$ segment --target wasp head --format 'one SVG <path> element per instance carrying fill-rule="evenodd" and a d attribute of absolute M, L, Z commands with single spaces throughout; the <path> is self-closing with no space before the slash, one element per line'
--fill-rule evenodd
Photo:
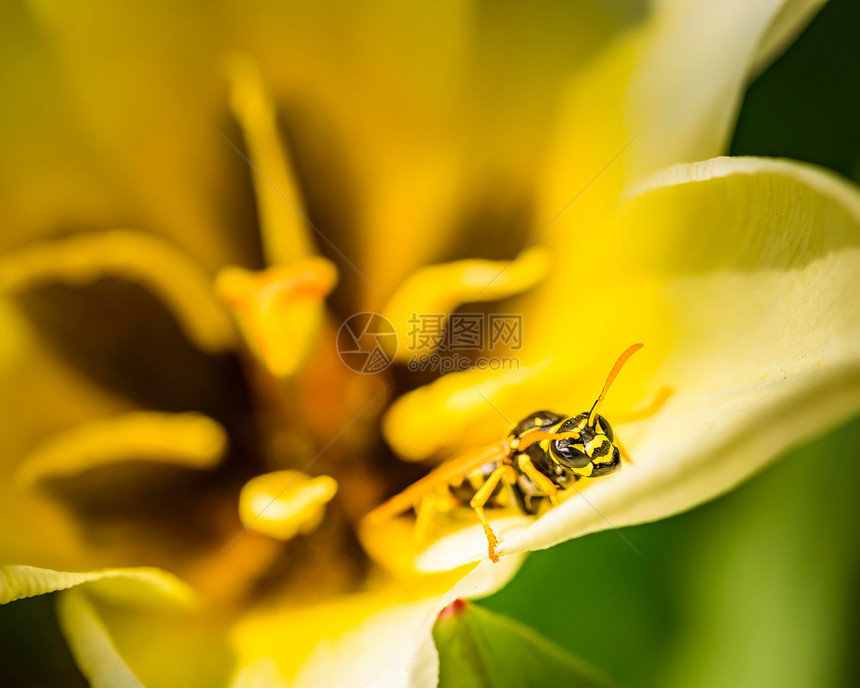
<path fill-rule="evenodd" d="M 580 437 L 555 440 L 550 443 L 550 450 L 553 459 L 564 468 L 581 477 L 595 478 L 611 473 L 619 468 L 621 460 L 620 451 L 614 443 L 614 432 L 604 417 L 596 414 L 589 425 L 589 411 L 567 419 L 557 430 L 557 433 L 578 432 Z"/>

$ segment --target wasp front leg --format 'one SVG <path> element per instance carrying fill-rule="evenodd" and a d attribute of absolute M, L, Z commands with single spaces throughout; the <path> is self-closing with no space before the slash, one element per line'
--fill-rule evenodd
<path fill-rule="evenodd" d="M 534 465 L 530 458 L 525 454 L 521 454 L 518 459 L 518 465 L 521 471 L 533 481 L 547 496 L 553 506 L 557 506 L 559 502 L 558 493 L 558 487 L 546 476 L 539 471 Z"/>
<path fill-rule="evenodd" d="M 496 468 L 470 501 L 470 505 L 475 511 L 483 527 L 488 543 L 489 558 L 494 562 L 498 562 L 499 558 L 496 552 L 498 540 L 491 527 L 484 511 L 484 506 L 490 498 L 501 480 L 504 478 L 506 482 L 512 484 L 516 482 L 516 471 L 510 466 L 504 465 Z"/>

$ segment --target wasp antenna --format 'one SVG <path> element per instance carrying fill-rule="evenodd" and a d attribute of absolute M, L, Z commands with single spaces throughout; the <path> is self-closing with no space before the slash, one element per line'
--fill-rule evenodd
<path fill-rule="evenodd" d="M 631 356 L 644 346 L 642 343 L 636 343 L 627 348 L 620 356 L 615 363 L 606 379 L 602 390 L 598 398 L 595 402 L 589 414 L 587 425 L 593 427 L 597 413 L 609 389 L 623 366 Z"/>

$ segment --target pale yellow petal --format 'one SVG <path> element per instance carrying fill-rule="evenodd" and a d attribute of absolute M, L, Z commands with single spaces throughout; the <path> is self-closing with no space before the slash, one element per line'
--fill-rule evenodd
<path fill-rule="evenodd" d="M 354 685 L 366 688 L 431 688 L 437 686 L 439 671 L 439 657 L 432 638 L 432 629 L 439 612 L 455 599 L 481 597 L 490 594 L 505 584 L 515 573 L 521 563 L 520 557 L 510 557 L 499 564 L 483 563 L 473 569 L 446 593 L 381 610 L 367 618 L 341 636 L 319 645 L 300 671 L 295 683 L 296 688 L 334 688 L 346 685 Z"/>
<path fill-rule="evenodd" d="M 182 466 L 195 469 L 208 469 L 218 464 L 227 445 L 226 433 L 216 421 L 197 413 L 174 414 L 151 412 L 134 412 L 117 417 L 91 421 L 77 426 L 48 440 L 24 460 L 16 476 L 22 484 L 31 485 L 46 478 L 66 477 L 97 467 L 133 460 L 142 460 Z"/>
<path fill-rule="evenodd" d="M 299 668 L 318 644 L 326 642 L 346 632 L 377 611 L 401 602 L 402 598 L 395 590 L 389 589 L 378 593 L 364 593 L 311 605 L 270 606 L 266 609 L 252 610 L 233 627 L 232 635 L 238 656 L 238 669 L 240 673 L 248 666 L 257 664 L 264 656 L 275 661 L 278 673 L 290 681 L 294 679 Z M 290 635 L 288 643 L 283 636 L 286 632 Z M 301 629 L 301 633 L 295 633 L 296 629 Z"/>
<path fill-rule="evenodd" d="M 522 564 L 522 556 L 511 556 L 496 565 L 471 565 L 435 574 L 414 575 L 393 581 L 384 577 L 376 578 L 366 591 L 334 598 L 313 604 L 303 604 L 301 600 L 275 601 L 264 607 L 251 610 L 233 626 L 232 635 L 238 658 L 236 678 L 250 681 L 258 674 L 273 676 L 277 680 L 295 681 L 292 685 L 362 685 L 409 685 L 395 680 L 408 675 L 435 676 L 438 666 L 430 632 L 435 614 L 454 598 L 488 595 L 502 587 Z M 372 639 L 377 632 L 378 643 L 371 649 Z M 397 632 L 396 625 L 401 622 L 403 626 Z"/>
<path fill-rule="evenodd" d="M 437 314 L 441 316 L 440 329 L 444 329 L 450 313 L 463 303 L 496 300 L 524 292 L 539 282 L 545 275 L 549 267 L 549 255 L 543 248 L 532 248 L 510 261 L 466 260 L 424 267 L 412 273 L 389 300 L 381 313 L 393 324 L 398 335 L 398 360 L 427 355 L 434 350 L 435 341 L 422 341 L 420 317 Z"/>
<path fill-rule="evenodd" d="M 827 172 L 806 165 L 776 160 L 725 158 L 672 169 L 649 182 L 628 203 L 605 239 L 617 252 L 622 266 L 629 269 L 632 289 L 639 274 L 661 275 L 664 283 L 657 300 L 649 304 L 602 301 L 621 315 L 637 306 L 668 317 L 675 323 L 665 356 L 654 374 L 657 381 L 675 386 L 676 393 L 653 419 L 615 428 L 634 458 L 634 465 L 588 486 L 585 499 L 576 494 L 506 542 L 505 551 L 545 547 L 594 530 L 657 519 L 688 509 L 729 489 L 756 472 L 792 444 L 844 421 L 860 410 L 860 307 L 854 295 L 860 290 L 860 199 L 857 189 Z"/>
<path fill-rule="evenodd" d="M 144 684 L 137 678 L 119 654 L 106 629 L 85 594 L 77 590 L 67 590 L 60 594 L 58 605 L 59 620 L 62 631 L 78 666 L 93 688 L 144 688 Z"/>
<path fill-rule="evenodd" d="M 444 536 L 427 547 L 417 558 L 415 564 L 417 569 L 426 573 L 448 571 L 465 564 L 487 560 L 487 537 L 480 523 L 473 523 Z M 496 515 L 492 512 L 487 515 L 498 540 L 500 549 L 504 548 L 507 542 L 516 533 L 529 526 L 533 521 L 532 517 L 507 513 Z M 508 555 L 499 561 L 508 566 L 518 565 L 518 554 Z"/>
<path fill-rule="evenodd" d="M 630 179 L 635 179 L 671 164 L 706 159 L 725 151 L 747 82 L 762 59 L 772 59 L 775 51 L 811 17 L 810 3 L 787 0 L 676 0 L 656 3 L 652 17 L 638 39 L 636 66 L 631 74 L 626 102 L 625 129 L 641 134 L 628 154 Z"/>
<path fill-rule="evenodd" d="M 281 540 L 289 540 L 298 534 L 311 532 L 319 525 L 325 513 L 325 506 L 337 493 L 337 482 L 327 475 L 313 477 L 298 471 L 282 470 L 257 476 L 243 486 L 239 501 L 239 515 L 245 527 Z"/>
<path fill-rule="evenodd" d="M 668 165 L 705 159 L 725 153 L 744 91 L 754 70 L 773 56 L 813 15 L 818 0 L 668 0 L 654 3 L 646 17 L 626 34 L 611 43 L 573 75 L 560 102 L 544 172 L 537 190 L 537 222 L 532 236 L 541 231 L 542 241 L 552 244 L 559 253 L 579 249 L 579 240 L 593 232 L 628 184 Z M 554 281 L 546 294 L 556 293 L 560 285 Z"/>
<path fill-rule="evenodd" d="M 827 0 L 785 0 L 759 44 L 755 63 L 752 70 L 753 75 L 761 72 L 769 66 L 798 35 L 821 8 L 826 4 Z"/>
<path fill-rule="evenodd" d="M 235 343 L 235 332 L 226 311 L 211 292 L 211 282 L 205 272 L 181 251 L 157 236 L 130 229 L 118 229 L 98 233 L 82 234 L 59 240 L 38 242 L 0 258 L 0 290 L 12 293 L 51 283 L 62 283 L 74 286 L 85 286 L 107 277 L 135 282 L 151 291 L 170 309 L 188 338 L 203 350 L 217 352 L 229 349 Z"/>

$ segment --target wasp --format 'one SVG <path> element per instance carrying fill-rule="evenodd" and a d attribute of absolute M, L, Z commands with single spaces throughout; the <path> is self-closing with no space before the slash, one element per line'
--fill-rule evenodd
<path fill-rule="evenodd" d="M 416 509 L 416 532 L 425 533 L 434 514 L 468 505 L 478 517 L 487 539 L 489 558 L 498 563 L 498 541 L 484 510 L 513 504 L 526 515 L 537 515 L 547 501 L 552 506 L 558 505 L 562 493 L 580 479 L 595 479 L 617 471 L 623 460 L 633 463 L 606 418 L 598 413 L 608 391 L 623 366 L 643 345 L 635 344 L 626 349 L 614 364 L 597 399 L 588 411 L 572 416 L 545 410 L 532 413 L 518 422 L 503 441 L 488 448 L 465 454 L 444 462 L 426 476 L 374 509 L 365 517 L 365 524 L 372 525 L 412 508 Z M 656 412 L 672 391 L 665 387 L 646 411 L 628 415 L 628 420 L 638 419 Z"/>

